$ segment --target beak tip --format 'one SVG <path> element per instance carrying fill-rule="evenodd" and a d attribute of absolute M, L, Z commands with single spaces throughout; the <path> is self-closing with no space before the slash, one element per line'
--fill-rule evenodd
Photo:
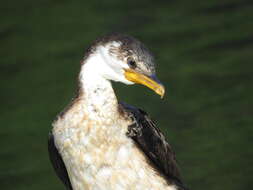
<path fill-rule="evenodd" d="M 165 93 L 165 89 L 164 86 L 160 86 L 157 90 L 156 93 L 160 95 L 161 99 L 163 99 Z"/>

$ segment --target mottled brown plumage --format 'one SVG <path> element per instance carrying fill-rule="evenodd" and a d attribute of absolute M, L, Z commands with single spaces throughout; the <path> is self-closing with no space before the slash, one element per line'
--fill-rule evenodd
<path fill-rule="evenodd" d="M 132 118 L 134 124 L 129 125 L 127 135 L 134 140 L 137 145 L 145 154 L 149 159 L 151 165 L 158 170 L 158 172 L 166 178 L 169 184 L 175 184 L 181 189 L 186 189 L 183 184 L 181 178 L 179 169 L 177 165 L 175 154 L 165 137 L 160 130 L 156 126 L 154 122 L 150 118 L 146 112 L 142 110 L 126 104 L 122 102 L 119 106 L 121 110 L 123 110 L 129 114 L 128 116 Z"/>
<path fill-rule="evenodd" d="M 159 81 L 155 79 L 155 69 L 153 56 L 141 42 L 127 35 L 113 34 L 98 39 L 87 50 L 81 65 L 81 70 L 79 76 L 79 87 L 76 95 L 69 105 L 58 116 L 53 124 L 53 129 L 49 136 L 48 148 L 50 159 L 58 176 L 69 190 L 98 189 L 105 189 L 109 190 L 121 188 L 125 189 L 186 190 L 181 180 L 174 153 L 162 133 L 156 126 L 146 113 L 142 110 L 126 104 L 118 102 L 111 85 L 109 81 L 113 79 L 128 84 L 132 84 L 120 75 L 128 70 L 120 70 L 119 65 L 114 65 L 116 69 L 112 72 L 112 65 L 109 65 L 116 60 L 126 69 L 130 69 L 145 78 L 149 78 L 159 84 Z M 134 61 L 134 65 L 130 65 L 130 61 Z M 102 68 L 106 70 L 104 74 Z"/>

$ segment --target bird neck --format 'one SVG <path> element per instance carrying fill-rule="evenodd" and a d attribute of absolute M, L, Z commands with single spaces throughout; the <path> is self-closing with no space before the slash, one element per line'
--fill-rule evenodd
<path fill-rule="evenodd" d="M 81 99 L 85 102 L 83 103 L 87 106 L 86 109 L 87 111 L 90 116 L 93 115 L 94 117 L 107 118 L 117 113 L 118 109 L 118 102 L 113 89 L 110 81 L 103 77 L 101 73 L 103 63 L 101 65 L 101 58 L 97 56 L 85 60 L 85 61 L 82 66 L 79 78 L 81 82 Z"/>

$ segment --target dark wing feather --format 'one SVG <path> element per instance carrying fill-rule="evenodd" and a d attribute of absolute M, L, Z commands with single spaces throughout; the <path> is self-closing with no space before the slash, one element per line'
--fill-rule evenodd
<path fill-rule="evenodd" d="M 134 140 L 137 145 L 145 154 L 149 159 L 154 167 L 166 178 L 168 183 L 177 185 L 179 189 L 185 190 L 186 189 L 183 185 L 180 176 L 179 170 L 176 162 L 175 155 L 170 145 L 169 145 L 161 131 L 156 127 L 154 123 L 143 110 L 131 106 L 124 103 L 120 103 L 124 110 L 128 112 L 129 116 L 133 119 L 134 123 L 128 127 L 128 131 L 127 135 Z"/>
<path fill-rule="evenodd" d="M 70 180 L 64 163 L 56 147 L 55 146 L 54 137 L 52 133 L 50 131 L 49 135 L 48 144 L 48 150 L 50 159 L 55 171 L 57 175 L 61 180 L 64 184 L 68 190 L 72 190 L 72 188 Z"/>

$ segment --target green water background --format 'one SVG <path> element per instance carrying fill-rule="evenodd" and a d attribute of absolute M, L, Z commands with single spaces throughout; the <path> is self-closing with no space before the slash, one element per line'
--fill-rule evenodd
<path fill-rule="evenodd" d="M 193 190 L 235 190 L 252 189 L 253 174 L 253 131 L 252 127 L 253 121 L 253 90 L 252 86 L 253 78 L 253 2 L 246 0 L 222 0 L 190 1 L 184 0 L 158 1 L 96 1 L 39 0 L 35 1 L 28 0 L 20 1 L 15 0 L 1 2 L 0 11 L 0 82 L 1 86 L 0 97 L 1 102 L 0 111 L 0 181 L 1 189 L 8 190 L 29 190 L 52 189 L 57 190 L 64 189 L 54 172 L 49 161 L 47 151 L 47 135 L 51 128 L 51 123 L 55 116 L 68 104 L 74 93 L 79 64 L 85 50 L 94 39 L 109 32 L 120 31 L 134 36 L 142 41 L 154 52 L 156 59 L 158 76 L 166 88 L 165 98 L 161 100 L 158 96 L 146 88 L 138 85 L 128 86 L 121 84 L 114 85 L 118 98 L 123 101 L 141 108 L 147 111 L 165 134 L 175 150 L 184 181 Z"/>

